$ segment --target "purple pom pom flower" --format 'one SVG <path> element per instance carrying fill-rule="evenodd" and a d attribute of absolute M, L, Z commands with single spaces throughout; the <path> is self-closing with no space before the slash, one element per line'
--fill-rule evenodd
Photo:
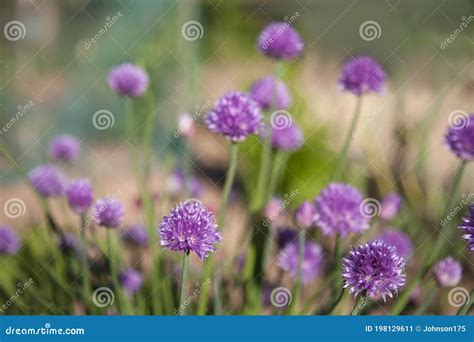
<path fill-rule="evenodd" d="M 149 77 L 145 70 L 138 66 L 130 63 L 124 63 L 112 69 L 108 75 L 107 81 L 110 87 L 121 96 L 132 97 L 138 97 L 143 95 L 147 90 L 149 83 Z"/>
<path fill-rule="evenodd" d="M 468 245 L 468 250 L 472 252 L 474 251 L 474 206 L 472 203 L 469 208 L 469 211 L 467 215 L 462 219 L 463 223 L 459 226 L 459 230 L 460 228 L 462 232 L 462 238 L 467 241 Z"/>
<path fill-rule="evenodd" d="M 459 284 L 462 278 L 462 267 L 460 263 L 449 256 L 435 264 L 434 269 L 435 275 L 439 285 L 443 287 L 453 287 Z"/>
<path fill-rule="evenodd" d="M 467 117 L 467 113 L 462 112 L 458 117 L 453 118 L 454 122 L 450 126 L 446 135 L 445 138 L 446 143 L 453 152 L 462 160 L 470 161 L 474 159 L 474 112 Z"/>
<path fill-rule="evenodd" d="M 369 228 L 369 217 L 360 209 L 363 202 L 363 197 L 361 193 L 354 188 L 347 184 L 341 183 L 332 183 L 325 187 L 315 201 L 315 222 L 325 235 L 332 235 L 337 234 L 343 237 L 350 233 L 356 233 Z"/>
<path fill-rule="evenodd" d="M 401 207 L 401 198 L 398 194 L 394 193 L 389 193 L 391 194 L 388 194 L 384 197 L 383 198 L 381 202 L 381 208 L 380 213 L 379 215 L 382 220 L 388 221 L 393 219 L 398 213 Z"/>
<path fill-rule="evenodd" d="M 92 204 L 93 200 L 93 192 L 92 187 L 89 180 L 85 179 L 80 179 L 70 182 L 66 189 L 66 197 L 69 205 L 73 211 L 80 215 L 86 213 Z"/>
<path fill-rule="evenodd" d="M 59 196 L 63 194 L 66 181 L 66 177 L 64 173 L 55 166 L 51 164 L 44 164 L 36 167 L 29 172 L 28 177 L 34 189 L 40 194 L 45 197 L 50 197 Z"/>
<path fill-rule="evenodd" d="M 349 288 L 351 293 L 356 295 L 361 294 L 375 300 L 381 298 L 385 301 L 387 296 L 391 297 L 398 292 L 401 287 L 405 285 L 406 277 L 404 273 L 405 264 L 404 259 L 397 254 L 395 247 L 391 246 L 380 240 L 376 240 L 359 246 L 357 249 L 352 248 L 348 255 L 343 260 L 342 276 L 344 280 L 344 288 Z"/>
<path fill-rule="evenodd" d="M 20 242 L 19 238 L 17 234 L 11 227 L 6 225 L 2 225 L 1 227 L 0 225 L 0 254 L 4 254 L 7 255 L 16 253 L 20 246 Z"/>
<path fill-rule="evenodd" d="M 309 283 L 320 274 L 322 267 L 323 254 L 321 246 L 315 243 L 309 241 L 305 243 L 304 252 L 304 256 L 302 264 L 302 283 Z M 278 266 L 290 274 L 291 278 L 296 278 L 298 271 L 298 255 L 299 257 L 298 244 L 295 242 L 288 244 L 280 253 L 278 257 Z"/>
<path fill-rule="evenodd" d="M 286 109 L 291 106 L 292 98 L 289 91 L 287 86 L 284 82 L 280 80 L 277 82 L 274 76 L 268 76 L 258 80 L 251 86 L 250 91 L 250 95 L 262 108 L 266 110 L 271 108 L 276 109 Z"/>
<path fill-rule="evenodd" d="M 362 94 L 371 92 L 382 93 L 384 90 L 386 78 L 386 74 L 380 65 L 373 59 L 367 56 L 358 56 L 345 63 L 339 83 L 342 90 L 349 91 L 358 96 Z"/>
<path fill-rule="evenodd" d="M 143 225 L 139 224 L 135 224 L 133 225 L 132 225 L 127 229 L 123 232 L 122 237 L 123 240 L 137 246 L 147 246 L 149 241 L 148 232 L 146 228 Z"/>
<path fill-rule="evenodd" d="M 95 208 L 94 219 L 97 224 L 104 227 L 109 228 L 115 228 L 121 225 L 123 221 L 124 213 L 124 208 L 122 204 L 117 200 L 111 197 L 106 197 L 100 199 L 96 201 Z"/>
<path fill-rule="evenodd" d="M 276 149 L 289 151 L 298 149 L 302 145 L 303 141 L 303 135 L 301 130 L 299 126 L 294 123 L 289 124 L 284 127 L 276 127 L 272 130 L 271 141 L 272 146 Z"/>
<path fill-rule="evenodd" d="M 128 268 L 119 273 L 119 278 L 120 282 L 127 295 L 131 296 L 136 293 L 141 289 L 143 282 L 143 278 L 140 272 L 132 268 Z"/>
<path fill-rule="evenodd" d="M 159 228 L 159 232 L 161 239 L 161 245 L 167 249 L 184 253 L 194 252 L 203 260 L 212 252 L 215 250 L 214 244 L 218 243 L 221 239 L 221 235 L 217 229 L 215 221 L 214 215 L 203 206 L 201 202 L 194 200 L 190 200 L 179 203 L 171 212 L 169 216 L 164 216 Z"/>
<path fill-rule="evenodd" d="M 213 110 L 206 115 L 205 120 L 207 126 L 210 131 L 221 134 L 234 143 L 243 141 L 251 134 L 258 134 L 263 127 L 262 116 L 261 110 L 257 103 L 248 96 L 240 92 L 229 92 L 218 100 Z"/>
<path fill-rule="evenodd" d="M 393 246 L 396 248 L 398 255 L 402 256 L 405 259 L 410 256 L 413 250 L 413 245 L 411 239 L 404 233 L 398 230 L 392 229 L 388 229 L 381 235 L 379 239 L 382 240 L 388 244 Z"/>
<path fill-rule="evenodd" d="M 52 140 L 49 146 L 49 154 L 52 159 L 59 161 L 66 161 L 70 162 L 75 160 L 78 156 L 80 152 L 80 142 L 74 137 L 70 135 L 62 135 L 58 136 Z"/>
<path fill-rule="evenodd" d="M 299 33 L 286 22 L 273 22 L 265 27 L 260 34 L 257 40 L 257 49 L 263 54 L 268 57 L 276 59 L 285 59 L 287 60 L 296 58 L 301 54 L 304 48 L 304 43 Z"/>
<path fill-rule="evenodd" d="M 305 201 L 295 210 L 294 215 L 294 219 L 298 226 L 302 228 L 307 229 L 314 225 L 314 221 L 315 209 L 314 204 L 310 201 Z"/>

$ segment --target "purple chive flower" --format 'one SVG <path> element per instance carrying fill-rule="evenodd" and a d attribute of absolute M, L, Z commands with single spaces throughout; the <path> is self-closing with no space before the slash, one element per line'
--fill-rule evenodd
<path fill-rule="evenodd" d="M 453 287 L 459 284 L 462 278 L 462 267 L 460 263 L 452 258 L 449 256 L 435 264 L 434 269 L 435 275 L 438 282 L 440 286 L 445 287 Z"/>
<path fill-rule="evenodd" d="M 70 162 L 75 160 L 78 156 L 80 152 L 80 142 L 74 137 L 70 135 L 61 135 L 54 138 L 51 142 L 49 146 L 49 154 L 52 159 L 60 161 L 66 161 Z"/>
<path fill-rule="evenodd" d="M 218 100 L 213 110 L 206 115 L 205 119 L 208 129 L 215 133 L 219 133 L 223 135 L 234 143 L 242 141 L 246 139 L 249 134 L 258 134 L 263 127 L 262 116 L 261 110 L 257 103 L 248 96 L 240 92 L 229 92 Z"/>
<path fill-rule="evenodd" d="M 472 252 L 474 251 L 474 204 L 471 204 L 469 208 L 469 212 L 466 216 L 462 218 L 463 223 L 459 226 L 459 230 L 460 228 L 462 232 L 462 238 L 467 241 L 468 245 L 468 250 Z"/>
<path fill-rule="evenodd" d="M 406 279 L 404 272 L 405 264 L 404 259 L 397 254 L 395 247 L 391 246 L 380 240 L 375 240 L 359 246 L 357 249 L 352 248 L 348 255 L 343 260 L 342 276 L 344 280 L 344 288 L 349 288 L 352 293 L 356 296 L 360 293 L 373 299 L 383 298 L 385 302 L 386 296 L 393 297 L 405 283 Z"/>
<path fill-rule="evenodd" d="M 338 234 L 343 237 L 350 233 L 356 233 L 369 228 L 369 218 L 360 208 L 363 200 L 363 196 L 359 191 L 347 184 L 341 183 L 332 183 L 325 187 L 315 201 L 315 222 L 325 235 L 331 235 Z"/>
<path fill-rule="evenodd" d="M 206 209 L 201 202 L 194 200 L 190 200 L 179 203 L 171 212 L 169 216 L 164 216 L 159 228 L 159 232 L 161 239 L 160 243 L 164 248 L 184 253 L 194 252 L 203 260 L 212 252 L 215 250 L 214 244 L 218 243 L 221 239 L 221 235 L 217 229 L 214 216 L 211 212 Z"/>
<path fill-rule="evenodd" d="M 388 221 L 393 219 L 398 213 L 401 207 L 401 203 L 402 199 L 401 198 L 398 194 L 394 193 L 389 193 L 391 194 L 388 194 L 384 197 L 383 198 L 381 202 L 381 208 L 379 217 L 383 220 Z"/>
<path fill-rule="evenodd" d="M 124 208 L 122 204 L 117 200 L 111 197 L 106 197 L 100 199 L 96 201 L 95 208 L 94 219 L 97 224 L 104 227 L 109 228 L 115 228 L 121 225 L 123 221 L 124 212 Z"/>
<path fill-rule="evenodd" d="M 345 91 L 349 91 L 358 96 L 370 92 L 382 93 L 385 87 L 386 75 L 381 66 L 373 59 L 367 56 L 358 56 L 345 63 L 339 83 L 340 87 Z"/>
<path fill-rule="evenodd" d="M 406 259 L 406 258 L 410 256 L 413 250 L 413 245 L 410 237 L 401 231 L 393 229 L 388 229 L 383 232 L 379 239 L 396 248 L 397 254 Z"/>
<path fill-rule="evenodd" d="M 74 181 L 70 182 L 66 189 L 66 196 L 68 203 L 72 210 L 79 214 L 85 214 L 92 204 L 93 200 L 93 192 L 92 187 L 89 180 L 85 179 L 79 179 Z"/>
<path fill-rule="evenodd" d="M 449 147 L 460 159 L 468 161 L 474 160 L 474 113 L 472 113 L 467 117 L 463 116 L 459 116 L 455 122 L 451 124 L 449 128 L 445 137 L 445 142 Z"/>
<path fill-rule="evenodd" d="M 143 278 L 140 272 L 132 268 L 128 268 L 119 273 L 119 278 L 120 282 L 123 287 L 124 291 L 128 294 L 127 295 L 131 296 L 140 290 L 142 286 L 143 282 Z"/>
<path fill-rule="evenodd" d="M 263 212 L 265 217 L 272 221 L 280 217 L 285 207 L 281 198 L 277 197 L 272 197 L 266 204 Z"/>
<path fill-rule="evenodd" d="M 291 106 L 292 100 L 290 93 L 286 84 L 282 81 L 276 81 L 275 77 L 271 76 L 267 76 L 256 81 L 251 87 L 249 92 L 252 99 L 254 99 L 262 108 L 266 110 L 271 108 L 276 109 L 286 109 Z"/>
<path fill-rule="evenodd" d="M 305 245 L 304 250 L 304 256 L 302 264 L 302 281 L 305 283 L 309 283 L 321 273 L 323 255 L 321 246 L 315 243 L 307 241 Z M 293 242 L 288 244 L 280 253 L 278 257 L 278 266 L 290 274 L 291 278 L 296 278 L 298 271 L 298 258 L 299 252 L 297 243 Z"/>
<path fill-rule="evenodd" d="M 305 201 L 295 210 L 294 215 L 294 219 L 298 226 L 302 228 L 307 229 L 314 225 L 314 221 L 315 209 L 314 204 L 310 201 Z"/>
<path fill-rule="evenodd" d="M 257 40 L 257 48 L 260 52 L 268 57 L 276 59 L 285 59 L 287 60 L 296 58 L 301 54 L 304 48 L 304 43 L 299 33 L 286 22 L 273 22 L 265 27 L 260 34 Z"/>
<path fill-rule="evenodd" d="M 52 197 L 62 195 L 64 191 L 64 187 L 66 182 L 66 177 L 64 173 L 55 166 L 51 164 L 47 164 L 38 166 L 30 171 L 28 175 L 30 181 L 34 189 L 40 194 L 45 197 Z"/>
<path fill-rule="evenodd" d="M 148 246 L 149 241 L 147 229 L 142 225 L 140 224 L 133 224 L 127 229 L 123 232 L 122 237 L 123 240 L 137 246 Z"/>
<path fill-rule="evenodd" d="M 20 241 L 18 236 L 16 232 L 11 227 L 6 225 L 2 225 L 1 227 L 0 225 L 0 254 L 12 254 L 16 253 L 20 246 Z"/>
<path fill-rule="evenodd" d="M 147 90 L 149 83 L 149 77 L 145 70 L 138 66 L 130 63 L 124 63 L 114 68 L 109 72 L 107 80 L 110 87 L 121 96 L 136 97 L 142 96 Z"/>
<path fill-rule="evenodd" d="M 271 138 L 271 142 L 272 146 L 276 149 L 289 151 L 298 149 L 302 145 L 303 141 L 303 135 L 301 130 L 299 126 L 293 123 L 284 127 L 273 128 Z"/>
<path fill-rule="evenodd" d="M 75 235 L 70 233 L 66 233 L 61 239 L 59 243 L 60 249 L 69 252 L 76 254 L 76 256 L 81 257 L 81 252 L 80 250 L 81 246 L 80 242 Z"/>
<path fill-rule="evenodd" d="M 294 229 L 287 227 L 278 230 L 277 237 L 277 242 L 280 249 L 281 249 L 285 248 L 288 244 L 296 241 L 298 234 Z"/>

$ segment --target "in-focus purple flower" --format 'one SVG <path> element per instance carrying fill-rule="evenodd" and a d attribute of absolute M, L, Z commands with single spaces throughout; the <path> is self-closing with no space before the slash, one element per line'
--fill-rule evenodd
<path fill-rule="evenodd" d="M 277 237 L 277 242 L 280 249 L 284 248 L 289 244 L 296 241 L 298 234 L 295 230 L 289 227 L 285 227 L 278 230 Z"/>
<path fill-rule="evenodd" d="M 380 65 L 373 59 L 367 56 L 358 56 L 346 62 L 343 68 L 341 77 L 339 81 L 339 84 L 342 90 L 349 91 L 356 95 L 372 92 L 381 93 L 384 91 L 386 79 L 386 74 Z"/>
<path fill-rule="evenodd" d="M 109 228 L 115 228 L 121 225 L 123 221 L 124 213 L 124 208 L 122 204 L 117 200 L 111 197 L 106 197 L 100 199 L 96 201 L 95 208 L 94 219 L 97 224 L 104 227 Z"/>
<path fill-rule="evenodd" d="M 125 63 L 115 67 L 109 72 L 107 80 L 110 87 L 121 96 L 134 97 L 142 96 L 147 90 L 149 83 L 149 77 L 145 70 L 138 66 L 130 63 Z"/>
<path fill-rule="evenodd" d="M 298 149 L 302 145 L 303 141 L 303 135 L 301 129 L 296 123 L 292 123 L 283 127 L 274 128 L 272 129 L 271 142 L 272 146 L 276 149 L 289 151 Z"/>
<path fill-rule="evenodd" d="M 261 110 L 257 103 L 248 96 L 240 92 L 229 92 L 218 100 L 213 110 L 208 113 L 205 118 L 206 125 L 210 131 L 221 134 L 234 143 L 243 141 L 251 134 L 258 134 L 263 127 L 262 116 Z"/>
<path fill-rule="evenodd" d="M 140 290 L 142 286 L 143 282 L 143 278 L 140 272 L 132 268 L 128 268 L 128 269 L 123 270 L 119 275 L 120 282 L 122 286 L 126 293 L 130 296 L 134 294 Z"/>
<path fill-rule="evenodd" d="M 379 239 L 382 240 L 388 244 L 396 247 L 397 253 L 405 259 L 410 256 L 413 250 L 413 245 L 410 237 L 401 231 L 393 229 L 388 229 L 383 232 Z"/>
<path fill-rule="evenodd" d="M 452 123 L 448 129 L 445 139 L 446 143 L 452 151 L 454 153 L 462 160 L 470 161 L 474 159 L 474 113 L 472 113 L 468 116 L 460 115 L 459 117 L 455 117 L 456 121 Z"/>
<path fill-rule="evenodd" d="M 147 230 L 143 225 L 139 224 L 133 224 L 124 231 L 122 235 L 122 239 L 127 242 L 134 245 L 141 246 L 148 246 L 149 239 Z"/>
<path fill-rule="evenodd" d="M 294 215 L 294 219 L 298 226 L 302 228 L 307 229 L 313 226 L 314 222 L 315 209 L 314 205 L 315 204 L 310 201 L 305 201 L 295 210 Z"/>
<path fill-rule="evenodd" d="M 60 161 L 66 161 L 70 162 L 75 160 L 78 156 L 80 152 L 80 143 L 76 137 L 69 135 L 61 135 L 54 138 L 51 142 L 49 146 L 49 154 L 52 159 Z"/>
<path fill-rule="evenodd" d="M 92 204 L 93 200 L 93 192 L 92 187 L 89 180 L 85 179 L 78 179 L 70 182 L 66 189 L 66 196 L 68 203 L 72 210 L 79 214 L 85 214 Z"/>
<path fill-rule="evenodd" d="M 20 246 L 20 241 L 16 231 L 11 228 L 12 227 L 3 224 L 0 228 L 0 254 L 8 255 L 9 254 L 13 254 L 17 252 Z"/>
<path fill-rule="evenodd" d="M 440 286 L 445 287 L 453 287 L 459 284 L 462 278 L 462 267 L 460 263 L 452 258 L 449 256 L 435 264 L 434 269 L 435 275 L 438 282 Z"/>
<path fill-rule="evenodd" d="M 380 240 L 375 240 L 359 246 L 357 249 L 353 247 L 347 256 L 343 260 L 342 276 L 344 280 L 344 288 L 349 288 L 351 293 L 356 296 L 360 293 L 373 299 L 383 298 L 385 300 L 387 296 L 392 297 L 397 294 L 400 288 L 405 285 L 406 277 L 404 273 L 405 263 L 404 259 L 397 254 L 395 247 L 391 246 Z"/>
<path fill-rule="evenodd" d="M 383 198 L 381 202 L 381 208 L 379 217 L 383 220 L 388 221 L 393 219 L 398 213 L 401 207 L 402 198 L 396 193 L 391 193 L 389 194 L 388 194 L 384 197 Z"/>
<path fill-rule="evenodd" d="M 459 226 L 459 230 L 460 228 L 462 233 L 462 238 L 467 241 L 468 245 L 468 249 L 471 253 L 474 251 L 474 204 L 471 204 L 468 213 L 462 219 L 463 223 Z"/>
<path fill-rule="evenodd" d="M 258 80 L 254 83 L 252 85 L 250 89 L 250 95 L 262 108 L 266 110 L 271 108 L 276 109 L 286 109 L 291 106 L 292 98 L 289 91 L 287 86 L 284 82 L 280 80 L 277 82 L 274 76 L 268 76 Z"/>
<path fill-rule="evenodd" d="M 305 245 L 304 250 L 304 256 L 302 264 L 302 282 L 306 283 L 310 282 L 320 274 L 322 267 L 323 254 L 321 246 L 315 243 L 307 241 Z M 298 271 L 298 257 L 299 253 L 298 248 L 298 243 L 294 242 L 288 244 L 280 253 L 278 257 L 278 266 L 290 274 L 291 278 L 296 278 Z"/>
<path fill-rule="evenodd" d="M 257 40 L 257 48 L 260 52 L 268 57 L 276 59 L 285 59 L 287 60 L 296 58 L 301 54 L 304 48 L 304 43 L 299 33 L 286 22 L 273 22 L 265 27 L 260 34 Z"/>
<path fill-rule="evenodd" d="M 325 235 L 331 235 L 338 234 L 343 237 L 350 233 L 356 233 L 369 228 L 369 218 L 360 208 L 363 200 L 363 196 L 359 191 L 347 184 L 341 183 L 332 183 L 325 187 L 315 201 L 315 222 Z"/>
<path fill-rule="evenodd" d="M 40 194 L 45 197 L 50 197 L 59 196 L 63 194 L 66 181 L 66 177 L 64 173 L 55 166 L 51 164 L 44 164 L 36 167 L 29 172 L 28 176 L 31 183 L 34 189 Z"/>
<path fill-rule="evenodd" d="M 159 228 L 159 232 L 161 239 L 161 245 L 167 249 L 184 253 L 194 252 L 203 260 L 216 248 L 213 246 L 221 240 L 221 235 L 217 229 L 214 215 L 204 207 L 201 202 L 194 200 L 190 200 L 179 203 L 176 207 L 172 209 L 169 216 L 164 216 Z"/>

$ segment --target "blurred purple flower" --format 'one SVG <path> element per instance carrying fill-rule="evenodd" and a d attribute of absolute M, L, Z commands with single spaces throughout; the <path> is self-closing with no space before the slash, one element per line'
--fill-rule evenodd
<path fill-rule="evenodd" d="M 474 160 L 474 113 L 470 113 L 468 117 L 462 116 L 458 117 L 456 122 L 452 123 L 448 129 L 445 139 L 446 143 L 452 151 L 454 153 L 462 160 L 471 161 L 469 160 Z"/>
<path fill-rule="evenodd" d="M 277 241 L 279 248 L 281 249 L 285 248 L 288 244 L 296 241 L 298 234 L 295 230 L 289 227 L 285 227 L 278 230 Z"/>
<path fill-rule="evenodd" d="M 305 245 L 304 250 L 304 256 L 302 264 L 302 281 L 305 283 L 309 283 L 320 274 L 322 267 L 323 254 L 321 246 L 315 243 L 307 241 Z M 278 266 L 290 274 L 291 278 L 296 278 L 298 271 L 298 257 L 299 253 L 298 248 L 298 243 L 296 242 L 289 243 L 280 253 L 278 257 Z"/>
<path fill-rule="evenodd" d="M 125 63 L 115 67 L 109 72 L 107 80 L 110 87 L 121 96 L 134 97 L 142 96 L 148 88 L 149 82 L 149 77 L 145 70 L 138 66 L 130 63 Z"/>
<path fill-rule="evenodd" d="M 344 288 L 349 288 L 351 293 L 356 296 L 360 293 L 373 299 L 379 299 L 380 297 L 386 300 L 386 296 L 392 297 L 397 294 L 400 288 L 405 285 L 406 277 L 404 273 L 405 264 L 404 259 L 397 254 L 395 247 L 391 246 L 380 240 L 375 240 L 359 246 L 357 249 L 352 248 L 348 255 L 343 260 L 343 265 L 342 276 L 344 280 Z"/>
<path fill-rule="evenodd" d="M 123 240 L 130 243 L 134 245 L 140 246 L 147 247 L 149 242 L 148 231 L 143 225 L 139 224 L 134 224 L 130 226 L 123 232 L 122 237 Z"/>
<path fill-rule="evenodd" d="M 293 59 L 299 56 L 302 52 L 304 48 L 304 43 L 299 33 L 286 22 L 273 22 L 265 27 L 260 34 L 257 40 L 257 48 L 260 52 L 268 57 L 276 59 Z"/>
<path fill-rule="evenodd" d="M 286 109 L 291 106 L 292 100 L 290 93 L 287 86 L 284 82 L 280 80 L 277 82 L 274 76 L 268 76 L 258 80 L 254 83 L 252 85 L 250 89 L 250 95 L 262 108 L 266 110 L 271 108 L 276 109 Z"/>
<path fill-rule="evenodd" d="M 176 167 L 170 175 L 169 175 L 167 183 L 167 189 L 169 193 L 175 196 L 180 194 L 187 188 L 191 197 L 199 197 L 203 191 L 203 187 L 202 183 L 196 176 L 192 175 L 188 176 L 188 180 L 186 183 L 186 177 L 184 169 L 181 167 Z"/>
<path fill-rule="evenodd" d="M 70 233 L 66 233 L 61 239 L 59 243 L 59 245 L 60 249 L 65 251 L 74 253 L 77 257 L 81 257 L 81 252 L 80 250 L 81 246 L 80 242 L 75 235 Z"/>
<path fill-rule="evenodd" d="M 143 278 L 140 272 L 132 268 L 128 268 L 128 269 L 123 270 L 119 275 L 120 282 L 124 289 L 127 294 L 127 295 L 131 296 L 140 290 L 142 286 L 143 282 Z"/>
<path fill-rule="evenodd" d="M 66 161 L 70 162 L 75 160 L 78 156 L 80 152 L 80 143 L 76 137 L 69 135 L 61 135 L 54 138 L 51 142 L 49 146 L 49 154 L 52 159 L 60 161 Z"/>
<path fill-rule="evenodd" d="M 381 203 L 380 218 L 383 220 L 388 221 L 393 219 L 398 213 L 401 207 L 402 198 L 396 193 L 391 193 L 389 194 L 388 194 L 382 199 Z"/>
<path fill-rule="evenodd" d="M 315 210 L 314 203 L 310 201 L 305 201 L 295 210 L 294 215 L 294 219 L 298 226 L 302 228 L 307 229 L 313 226 L 314 222 Z"/>
<path fill-rule="evenodd" d="M 34 189 L 40 194 L 45 197 L 50 197 L 59 196 L 63 194 L 66 181 L 66 177 L 64 173 L 55 166 L 51 164 L 44 164 L 36 167 L 29 172 L 28 176 L 31 183 Z"/>
<path fill-rule="evenodd" d="M 272 128 L 271 142 L 272 146 L 276 149 L 283 150 L 296 150 L 302 145 L 303 141 L 303 136 L 302 132 L 300 128 L 297 124 L 293 123 L 281 128 Z"/>
<path fill-rule="evenodd" d="M 66 189 L 66 196 L 68 203 L 72 210 L 79 214 L 85 214 L 92 204 L 93 200 L 93 192 L 92 187 L 89 180 L 85 179 L 78 179 L 70 182 Z"/>
<path fill-rule="evenodd" d="M 459 284 L 462 278 L 462 267 L 460 263 L 452 258 L 449 256 L 435 264 L 434 269 L 435 274 L 438 282 L 440 286 L 445 287 L 453 287 Z"/>
<path fill-rule="evenodd" d="M 20 246 L 20 241 L 18 236 L 15 230 L 13 230 L 10 226 L 4 225 L 0 225 L 0 254 L 13 254 L 17 252 Z"/>
<path fill-rule="evenodd" d="M 343 90 L 352 92 L 353 94 L 358 95 L 371 92 L 381 93 L 384 91 L 386 79 L 386 74 L 380 65 L 373 59 L 367 56 L 358 56 L 346 62 L 343 68 L 341 77 L 339 81 L 339 85 Z"/>
<path fill-rule="evenodd" d="M 460 228 L 462 233 L 462 238 L 467 241 L 468 245 L 468 249 L 471 253 L 472 252 L 474 251 L 474 204 L 471 204 L 469 208 L 468 213 L 462 219 L 463 223 L 459 226 L 459 230 Z"/>
<path fill-rule="evenodd" d="M 379 239 L 382 240 L 388 244 L 393 246 L 396 248 L 397 254 L 406 259 L 408 257 L 411 255 L 413 249 L 413 245 L 411 240 L 408 235 L 407 235 L 401 231 L 393 229 L 388 229 L 383 232 Z"/>
<path fill-rule="evenodd" d="M 265 217 L 272 221 L 279 217 L 282 213 L 284 209 L 284 205 L 282 199 L 278 197 L 272 197 L 266 204 L 263 212 Z"/>
<path fill-rule="evenodd" d="M 111 197 L 107 197 L 98 199 L 95 205 L 95 210 L 94 217 L 95 221 L 98 225 L 103 226 L 107 228 L 115 228 L 121 225 L 123 221 L 124 212 L 124 208 L 122 204 L 117 200 Z"/>

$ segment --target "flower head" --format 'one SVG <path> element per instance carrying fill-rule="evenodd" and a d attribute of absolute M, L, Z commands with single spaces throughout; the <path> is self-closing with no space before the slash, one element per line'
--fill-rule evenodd
<path fill-rule="evenodd" d="M 281 216 L 281 215 L 285 207 L 283 201 L 280 197 L 273 197 L 269 199 L 269 200 L 266 204 L 263 212 L 265 217 L 271 221 L 273 221 Z"/>
<path fill-rule="evenodd" d="M 85 179 L 80 179 L 70 182 L 66 189 L 66 196 L 69 206 L 78 214 L 84 214 L 89 209 L 92 204 L 93 200 L 93 192 L 92 187 L 89 180 Z"/>
<path fill-rule="evenodd" d="M 302 228 L 307 229 L 314 225 L 314 221 L 315 209 L 314 205 L 315 204 L 310 201 L 305 201 L 295 210 L 294 215 L 294 219 L 298 226 Z"/>
<path fill-rule="evenodd" d="M 30 181 L 34 189 L 40 194 L 45 197 L 52 197 L 62 195 L 64 191 L 64 187 L 66 182 L 66 177 L 64 173 L 55 166 L 51 164 L 47 164 L 38 166 L 30 171 L 28 175 Z"/>
<path fill-rule="evenodd" d="M 278 59 L 293 59 L 299 56 L 302 52 L 304 48 L 304 43 L 299 33 L 286 22 L 273 22 L 265 27 L 260 34 L 257 40 L 257 49 L 263 54 L 271 58 Z"/>
<path fill-rule="evenodd" d="M 468 160 L 466 161 L 474 160 L 474 113 L 470 113 L 469 117 L 461 117 L 458 122 L 454 122 L 448 129 L 445 139 L 446 143 L 453 152 L 462 160 Z"/>
<path fill-rule="evenodd" d="M 114 68 L 109 72 L 107 81 L 110 87 L 121 96 L 134 97 L 142 96 L 147 90 L 149 83 L 149 77 L 145 70 L 138 66 L 130 63 L 124 63 Z"/>
<path fill-rule="evenodd" d="M 347 184 L 341 183 L 332 183 L 325 187 L 315 201 L 315 224 L 327 235 L 332 235 L 337 234 L 344 236 L 350 233 L 356 233 L 369 228 L 369 217 L 362 212 L 360 208 L 363 200 L 363 196 L 359 191 Z"/>
<path fill-rule="evenodd" d="M 459 284 L 462 278 L 462 267 L 460 263 L 452 258 L 449 256 L 435 264 L 434 269 L 435 275 L 438 282 L 440 286 L 445 287 L 453 287 Z"/>
<path fill-rule="evenodd" d="M 398 213 L 400 209 L 401 205 L 401 198 L 398 194 L 394 193 L 389 193 L 391 194 L 388 194 L 382 199 L 381 203 L 380 218 L 383 220 L 388 221 L 394 218 Z"/>
<path fill-rule="evenodd" d="M 147 229 L 144 226 L 140 224 L 133 224 L 124 231 L 122 235 L 122 239 L 125 241 L 138 246 L 147 246 L 149 241 Z"/>
<path fill-rule="evenodd" d="M 411 254 L 413 249 L 413 245 L 410 237 L 401 231 L 393 229 L 388 229 L 383 232 L 379 239 L 382 240 L 388 244 L 396 247 L 397 254 L 405 258 L 409 257 Z"/>
<path fill-rule="evenodd" d="M 359 56 L 350 60 L 344 65 L 339 83 L 340 86 L 343 90 L 352 92 L 353 94 L 358 95 L 371 92 L 382 93 L 384 90 L 386 78 L 386 74 L 380 65 L 373 59 L 367 56 Z"/>
<path fill-rule="evenodd" d="M 13 254 L 19 249 L 20 245 L 20 241 L 18 236 L 16 232 L 11 227 L 6 225 L 2 225 L 1 227 L 0 225 L 0 254 Z"/>
<path fill-rule="evenodd" d="M 298 149 L 302 145 L 303 141 L 303 136 L 302 132 L 300 128 L 297 124 L 293 123 L 283 128 L 275 128 L 272 130 L 271 141 L 272 146 L 276 149 L 289 151 Z"/>
<path fill-rule="evenodd" d="M 357 249 L 353 247 L 347 256 L 343 260 L 342 276 L 344 280 L 344 287 L 348 289 L 357 296 L 360 292 L 373 299 L 383 298 L 385 300 L 386 296 L 393 297 L 405 283 L 406 280 L 404 272 L 405 264 L 404 259 L 397 254 L 395 247 L 391 246 L 380 240 L 375 240 L 359 246 Z"/>
<path fill-rule="evenodd" d="M 245 140 L 249 134 L 258 134 L 263 127 L 262 116 L 261 110 L 257 103 L 248 96 L 239 92 L 229 92 L 218 100 L 213 110 L 206 114 L 205 121 L 209 130 L 216 133 L 220 133 L 233 142 L 239 142 Z"/>
<path fill-rule="evenodd" d="M 467 215 L 463 217 L 462 221 L 464 222 L 459 226 L 459 228 L 462 232 L 462 238 L 467 241 L 469 251 L 473 252 L 474 250 L 474 204 L 470 204 L 469 211 Z"/>
<path fill-rule="evenodd" d="M 54 138 L 51 142 L 49 146 L 49 154 L 54 160 L 71 162 L 77 158 L 80 152 L 80 142 L 74 137 L 70 135 L 61 135 Z"/>
<path fill-rule="evenodd" d="M 95 221 L 98 225 L 103 226 L 107 228 L 115 228 L 121 225 L 123 221 L 124 212 L 124 208 L 122 204 L 117 200 L 112 197 L 107 197 L 97 200 L 95 206 L 95 210 L 94 217 Z"/>
<path fill-rule="evenodd" d="M 298 234 L 295 230 L 289 227 L 285 227 L 278 230 L 277 237 L 277 242 L 280 249 L 284 248 L 289 244 L 296 241 Z"/>
<path fill-rule="evenodd" d="M 203 261 L 210 253 L 215 250 L 214 244 L 218 243 L 221 239 L 221 235 L 217 229 L 215 221 L 214 215 L 203 206 L 201 202 L 194 200 L 190 200 L 179 203 L 171 212 L 169 216 L 164 216 L 159 228 L 159 232 L 161 239 L 161 245 L 168 249 L 184 253 L 195 252 Z"/>
<path fill-rule="evenodd" d="M 304 250 L 304 256 L 302 264 L 302 281 L 306 283 L 310 282 L 320 274 L 322 267 L 323 254 L 321 246 L 315 243 L 307 241 L 305 245 Z M 278 257 L 278 266 L 290 274 L 294 278 L 296 278 L 298 274 L 298 260 L 299 254 L 298 247 L 298 243 L 292 242 L 287 245 L 280 253 Z"/>
<path fill-rule="evenodd" d="M 140 290 L 142 286 L 143 282 L 143 278 L 140 272 L 132 268 L 128 268 L 128 269 L 123 270 L 119 275 L 120 282 L 124 289 L 126 293 L 130 296 L 134 294 Z"/>
<path fill-rule="evenodd" d="M 291 106 L 292 98 L 289 91 L 287 86 L 284 82 L 280 80 L 277 82 L 274 76 L 268 76 L 258 80 L 254 83 L 252 85 L 250 89 L 250 96 L 264 109 L 286 109 Z"/>

